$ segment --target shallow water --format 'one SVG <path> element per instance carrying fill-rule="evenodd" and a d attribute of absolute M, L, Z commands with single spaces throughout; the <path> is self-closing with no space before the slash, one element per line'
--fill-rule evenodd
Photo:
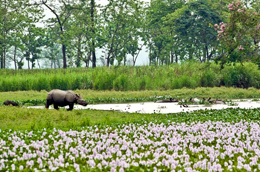
<path fill-rule="evenodd" d="M 106 110 L 112 110 L 124 112 L 135 113 L 160 113 L 164 114 L 169 113 L 188 112 L 196 110 L 214 109 L 235 108 L 260 108 L 260 101 L 252 101 L 251 99 L 248 99 L 244 100 L 232 100 L 232 101 L 234 105 L 224 104 L 202 105 L 188 105 L 188 107 L 184 107 L 180 106 L 177 102 L 171 103 L 156 103 L 152 102 L 136 103 L 113 104 L 101 104 L 89 105 L 85 107 L 80 105 L 76 105 L 75 104 L 74 109 L 85 109 Z M 42 106 L 31 106 L 27 108 L 45 108 Z M 69 107 L 64 107 L 67 108 Z"/>

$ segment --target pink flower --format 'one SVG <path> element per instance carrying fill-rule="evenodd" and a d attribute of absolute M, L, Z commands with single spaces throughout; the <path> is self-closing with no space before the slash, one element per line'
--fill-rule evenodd
<path fill-rule="evenodd" d="M 260 28 L 260 24 L 257 25 L 257 30 Z"/>
<path fill-rule="evenodd" d="M 239 50 L 243 50 L 242 46 L 240 44 L 239 49 Z"/>
<path fill-rule="evenodd" d="M 222 23 L 220 27 L 221 30 L 224 31 L 225 31 L 226 27 L 226 24 L 224 23 Z"/>
<path fill-rule="evenodd" d="M 241 3 L 241 1 L 238 1 L 236 4 L 237 8 Z"/>
<path fill-rule="evenodd" d="M 233 4 L 229 4 L 228 6 L 230 11 L 231 10 L 232 12 L 233 8 Z"/>

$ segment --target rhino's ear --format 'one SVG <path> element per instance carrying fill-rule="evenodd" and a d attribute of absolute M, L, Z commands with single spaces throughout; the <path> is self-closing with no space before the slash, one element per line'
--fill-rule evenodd
<path fill-rule="evenodd" d="M 81 98 L 81 95 L 80 94 L 76 94 L 76 97 Z"/>

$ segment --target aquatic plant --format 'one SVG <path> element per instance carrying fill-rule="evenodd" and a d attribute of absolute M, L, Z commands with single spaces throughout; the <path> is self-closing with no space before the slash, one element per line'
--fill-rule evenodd
<path fill-rule="evenodd" d="M 56 129 L 50 130 L 45 129 L 37 131 L 16 131 L 10 130 L 0 131 L 0 171 L 30 170 L 37 171 L 56 171 L 54 170 L 84 171 L 87 169 L 91 171 L 133 171 L 137 170 L 152 171 L 182 170 L 189 171 L 249 171 L 260 170 L 260 129 L 259 122 L 250 122 L 243 120 L 237 122 L 229 122 L 213 121 L 182 123 L 170 122 L 166 124 L 149 122 L 130 124 L 123 124 L 115 127 L 107 126 L 105 127 L 95 126 L 84 128 L 79 131 L 70 130 L 66 131 Z"/>

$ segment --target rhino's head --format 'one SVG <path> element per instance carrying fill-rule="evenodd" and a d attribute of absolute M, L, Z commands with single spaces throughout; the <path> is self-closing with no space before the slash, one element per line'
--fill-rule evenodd
<path fill-rule="evenodd" d="M 87 106 L 88 103 L 83 99 L 82 98 L 80 94 L 78 94 L 80 95 L 76 94 L 76 100 L 78 104 L 85 106 Z"/>

